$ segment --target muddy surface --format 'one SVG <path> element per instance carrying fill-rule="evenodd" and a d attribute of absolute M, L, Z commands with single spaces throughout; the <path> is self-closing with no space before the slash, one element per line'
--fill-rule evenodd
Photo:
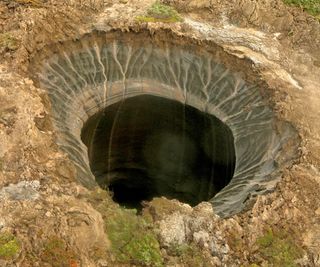
<path fill-rule="evenodd" d="M 181 39 L 192 38 L 200 45 L 207 47 L 217 46 L 220 50 L 230 54 L 238 67 L 249 68 L 253 79 L 261 80 L 265 94 L 279 119 L 287 121 L 295 127 L 301 140 L 298 157 L 281 172 L 281 181 L 272 193 L 249 199 L 246 211 L 225 220 L 219 218 L 205 207 L 193 209 L 177 202 L 153 203 L 146 204 L 145 214 L 151 216 L 154 227 L 159 231 L 159 240 L 167 266 L 191 266 L 169 256 L 166 248 L 171 241 L 192 242 L 203 249 L 208 266 L 249 266 L 254 263 L 260 266 L 285 266 L 270 255 L 270 248 L 287 253 L 292 240 L 296 247 L 294 263 L 298 266 L 320 266 L 320 201 L 318 192 L 320 188 L 320 90 L 320 25 L 315 19 L 295 8 L 288 8 L 278 0 L 261 1 L 237 0 L 229 1 L 173 0 L 163 1 L 174 6 L 184 18 L 183 23 L 140 23 L 134 18 L 144 13 L 152 1 L 58 1 L 43 2 L 31 1 L 1 1 L 0 6 L 0 209 L 0 233 L 9 232 L 19 239 L 19 251 L 11 257 L 0 256 L 0 266 L 117 266 L 104 227 L 105 215 L 97 211 L 97 196 L 77 183 L 75 177 L 75 168 L 55 143 L 55 134 L 50 119 L 50 105 L 46 94 L 32 82 L 29 63 L 40 50 L 55 43 L 78 38 L 94 30 L 109 31 L 113 29 L 136 32 L 146 30 L 156 39 L 158 32 L 169 37 L 173 34 Z M 275 237 L 267 249 L 258 241 L 271 230 Z M 57 252 L 48 250 L 53 243 L 62 243 Z M 187 232 L 169 226 L 174 225 L 188 225 Z M 206 241 L 207 236 L 215 245 L 215 249 Z M 103 253 L 95 253 L 97 247 L 102 249 Z M 56 261 L 58 256 L 66 261 Z M 209 226 L 203 222 L 212 221 Z M 22 190 L 20 182 L 25 182 Z"/>

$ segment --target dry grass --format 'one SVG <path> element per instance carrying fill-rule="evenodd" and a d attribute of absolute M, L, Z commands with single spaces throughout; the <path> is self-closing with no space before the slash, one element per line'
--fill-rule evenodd
<path fill-rule="evenodd" d="M 301 8 L 310 14 L 314 16 L 318 19 L 320 20 L 320 0 L 284 0 L 285 3 L 289 5 L 292 5 L 297 6 Z"/>

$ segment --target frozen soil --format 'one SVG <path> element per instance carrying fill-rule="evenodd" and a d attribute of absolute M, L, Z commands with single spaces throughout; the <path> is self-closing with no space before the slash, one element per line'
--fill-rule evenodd
<path fill-rule="evenodd" d="M 108 197 L 102 200 L 76 182 L 74 167 L 55 143 L 55 133 L 50 121 L 50 107 L 46 94 L 32 82 L 29 63 L 35 54 L 46 46 L 55 43 L 78 38 L 94 30 L 107 31 L 115 29 L 125 32 L 147 30 L 157 39 L 157 34 L 192 38 L 204 46 L 217 45 L 224 51 L 233 56 L 238 65 L 251 66 L 254 74 L 266 84 L 265 93 L 278 118 L 290 122 L 297 130 L 301 140 L 298 157 L 281 174 L 281 181 L 273 192 L 249 200 L 247 211 L 222 221 L 204 203 L 194 209 L 176 201 L 156 200 L 145 204 L 144 216 L 153 224 L 159 240 L 166 266 L 257 266 L 320 266 L 320 199 L 318 194 L 320 187 L 320 74 L 320 26 L 318 21 L 296 8 L 289 8 L 280 1 L 274 0 L 263 1 L 235 0 L 230 1 L 168 0 L 164 2 L 175 7 L 184 18 L 184 23 L 140 23 L 134 18 L 142 14 L 154 2 L 150 0 L 88 1 L 0 1 L 0 233 L 11 232 L 19 241 L 19 252 L 12 257 L 0 257 L 0 266 L 121 266 L 140 265 L 135 263 L 120 264 L 114 257 L 104 225 L 108 219 L 101 208 L 102 203 L 118 208 Z M 204 253 L 198 262 L 191 262 L 180 255 L 170 253 L 170 246 L 191 243 Z M 25 185 L 21 196 L 21 181 Z"/>

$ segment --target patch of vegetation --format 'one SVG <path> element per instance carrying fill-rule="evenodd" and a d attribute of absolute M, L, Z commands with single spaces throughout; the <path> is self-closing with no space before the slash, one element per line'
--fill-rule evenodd
<path fill-rule="evenodd" d="M 127 266 L 135 265 L 140 266 L 163 266 L 163 261 L 160 250 L 159 244 L 153 231 L 151 221 L 137 214 L 137 210 L 123 208 L 112 201 L 112 193 L 99 187 L 98 187 L 86 196 L 87 198 L 92 205 L 98 210 L 104 219 L 106 232 L 111 243 L 111 248 L 93 248 L 91 253 L 95 259 L 108 258 L 113 257 L 115 266 L 119 266 L 115 264 Z"/>
<path fill-rule="evenodd" d="M 307 12 L 319 19 L 320 19 L 320 1 L 318 0 L 284 0 L 285 3 L 290 5 L 294 5 L 300 7 Z"/>
<path fill-rule="evenodd" d="M 139 266 L 164 266 L 180 264 L 181 266 L 204 267 L 209 266 L 206 256 L 199 247 L 193 244 L 177 245 L 170 247 L 167 251 L 170 257 L 164 260 L 161 254 L 159 243 L 153 230 L 152 216 L 148 212 L 141 215 L 137 215 L 137 211 L 133 209 L 127 209 L 120 207 L 112 201 L 110 192 L 97 188 L 87 197 L 93 206 L 100 212 L 105 222 L 106 232 L 111 243 L 111 252 L 109 248 L 109 259 L 111 255 L 115 258 L 114 266 Z M 150 205 L 157 210 L 154 212 L 159 215 L 169 214 L 177 210 L 177 206 L 167 199 L 161 198 L 154 198 Z M 103 254 L 108 254 L 101 249 L 95 248 L 92 252 L 96 259 L 104 257 Z"/>
<path fill-rule="evenodd" d="M 105 259 L 109 258 L 110 254 L 108 248 L 100 245 L 94 245 L 94 246 L 90 248 L 89 253 L 90 257 L 96 262 L 102 259 L 102 260 Z"/>
<path fill-rule="evenodd" d="M 155 2 L 147 11 L 146 15 L 144 16 L 140 16 L 136 17 L 137 21 L 142 22 L 168 22 L 166 23 L 175 22 L 179 22 L 183 21 L 182 17 L 179 14 L 173 7 L 163 4 L 159 2 Z"/>
<path fill-rule="evenodd" d="M 66 245 L 65 241 L 60 238 L 56 236 L 52 236 L 45 242 L 43 250 L 41 254 L 41 260 L 44 262 L 48 263 L 53 267 L 64 267 L 77 266 L 76 259 L 77 258 L 75 252 Z"/>
<path fill-rule="evenodd" d="M 184 244 L 180 245 L 176 245 L 172 246 L 168 249 L 168 255 L 176 257 L 175 261 L 177 261 L 184 266 L 203 267 L 210 266 L 205 256 L 200 249 L 200 248 L 193 244 Z"/>
<path fill-rule="evenodd" d="M 5 51 L 12 51 L 16 50 L 19 46 L 19 41 L 9 33 L 3 33 L 1 34 L 0 35 L 0 52 Z"/>
<path fill-rule="evenodd" d="M 1 234 L 0 235 L 0 259 L 9 260 L 13 259 L 19 252 L 20 250 L 20 245 L 18 241 L 15 236 L 9 233 L 3 233 Z"/>
<path fill-rule="evenodd" d="M 302 250 L 297 246 L 292 237 L 285 233 L 281 232 L 276 232 L 271 229 L 269 229 L 263 236 L 257 239 L 257 244 L 259 247 L 259 251 L 262 257 L 271 264 L 276 267 L 294 267 L 298 265 L 294 261 L 302 256 Z"/>
<path fill-rule="evenodd" d="M 106 221 L 106 231 L 112 244 L 112 251 L 116 258 L 120 263 L 133 264 L 141 266 L 163 266 L 163 260 L 161 256 L 159 244 L 154 234 L 150 229 L 150 225 L 141 217 L 137 215 L 135 210 L 130 210 L 121 208 L 117 208 L 107 212 Z"/>

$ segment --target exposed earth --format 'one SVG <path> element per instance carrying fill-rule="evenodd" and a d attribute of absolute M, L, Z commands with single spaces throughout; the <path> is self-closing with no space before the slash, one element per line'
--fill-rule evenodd
<path fill-rule="evenodd" d="M 71 266 L 249 266 L 320 266 L 320 89 L 320 22 L 297 8 L 285 6 L 280 0 L 234 0 L 230 1 L 168 0 L 162 3 L 173 6 L 184 20 L 176 22 L 146 22 L 138 20 L 155 1 L 149 0 L 125 0 L 111 1 L 89 0 L 77 1 L 5 0 L 0 3 L 0 266 Z M 99 188 L 88 190 L 77 182 L 75 167 L 55 142 L 56 134 L 50 118 L 50 104 L 46 93 L 34 83 L 30 64 L 38 52 L 53 44 L 79 38 L 94 31 L 113 31 L 132 32 L 148 31 L 153 38 L 177 36 L 182 40 L 190 37 L 203 46 L 218 45 L 226 53 L 233 56 L 237 68 L 250 66 L 252 73 L 267 85 L 264 93 L 278 119 L 289 122 L 297 131 L 300 139 L 298 155 L 280 171 L 281 179 L 273 192 L 248 199 L 246 210 L 225 220 L 216 215 L 210 204 L 204 202 L 193 208 L 177 201 L 158 198 L 145 203 L 142 214 L 137 216 L 134 212 L 123 209 L 113 202 L 109 193 Z"/>

